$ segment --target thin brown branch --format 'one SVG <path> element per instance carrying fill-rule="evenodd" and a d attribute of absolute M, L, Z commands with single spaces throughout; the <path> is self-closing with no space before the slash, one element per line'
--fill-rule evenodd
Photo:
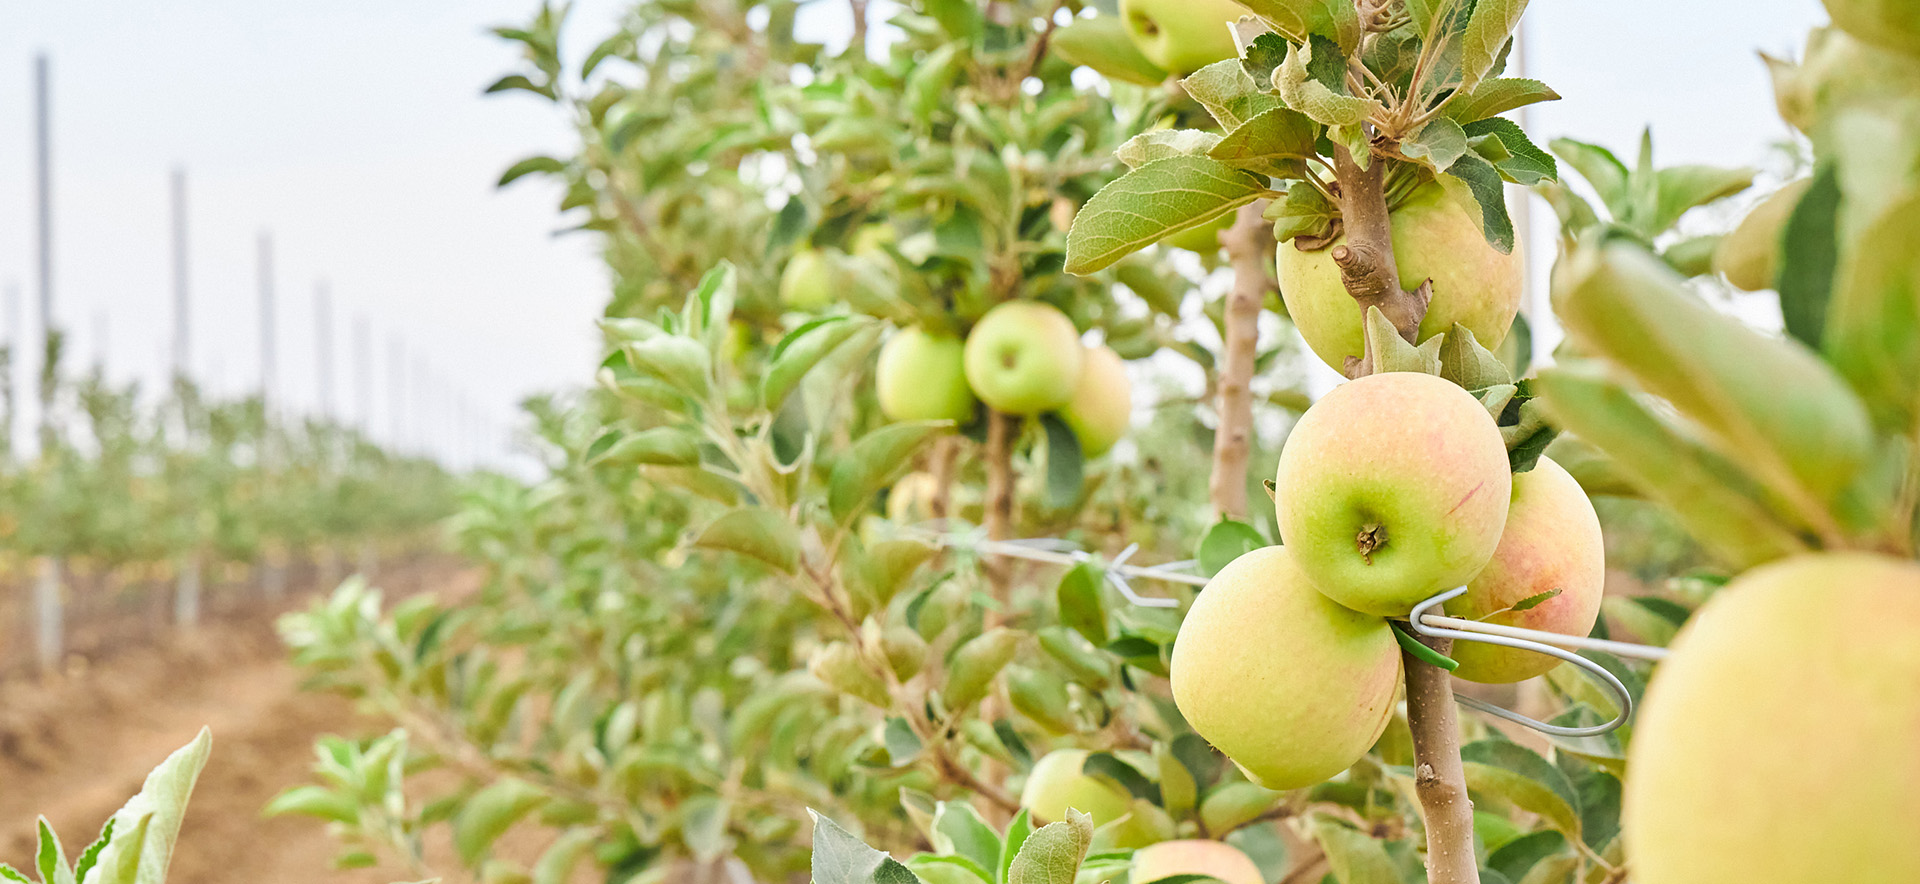
<path fill-rule="evenodd" d="M 935 440 L 929 459 L 929 472 L 933 479 L 933 492 L 929 505 L 929 515 L 936 522 L 945 521 L 950 515 L 954 475 L 960 450 L 960 437 L 952 435 L 944 435 Z"/>
<path fill-rule="evenodd" d="M 1239 208 L 1234 224 L 1220 236 L 1235 276 L 1227 297 L 1223 319 L 1224 352 L 1217 384 L 1217 421 L 1208 494 L 1218 517 L 1245 520 L 1248 512 L 1246 481 L 1252 438 L 1252 380 L 1257 352 L 1258 320 L 1268 287 L 1273 245 L 1270 227 L 1262 217 L 1263 204 L 1258 202 Z"/>
<path fill-rule="evenodd" d="M 1480 884 L 1473 844 L 1473 807 L 1466 788 L 1450 673 L 1403 651 L 1409 722 L 1415 757 L 1415 786 L 1427 832 L 1427 867 L 1429 884 Z M 1443 655 L 1451 649 L 1451 639 L 1419 637 L 1419 641 Z"/>

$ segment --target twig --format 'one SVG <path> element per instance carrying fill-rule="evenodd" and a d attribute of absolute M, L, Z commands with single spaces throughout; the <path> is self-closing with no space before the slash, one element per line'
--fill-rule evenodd
<path fill-rule="evenodd" d="M 1227 296 L 1224 314 L 1224 355 L 1217 385 L 1217 420 L 1208 495 L 1219 517 L 1245 520 L 1248 510 L 1246 479 L 1252 432 L 1252 382 L 1257 352 L 1258 322 L 1268 284 L 1272 239 L 1262 213 L 1264 200 L 1241 207 L 1232 226 L 1220 236 L 1234 273 L 1233 285 Z"/>
<path fill-rule="evenodd" d="M 1427 867 L 1429 884 L 1476 884 L 1480 881 L 1473 846 L 1472 804 L 1465 785 L 1453 695 L 1449 672 L 1426 663 L 1410 652 L 1403 651 L 1409 720 L 1415 758 L 1415 788 L 1421 806 L 1427 834 Z M 1451 639 L 1416 636 L 1419 641 L 1443 655 L 1451 649 Z"/>

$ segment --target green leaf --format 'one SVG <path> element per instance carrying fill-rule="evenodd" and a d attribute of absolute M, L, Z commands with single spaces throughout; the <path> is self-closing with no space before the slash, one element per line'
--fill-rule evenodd
<path fill-rule="evenodd" d="M 1047 439 L 1046 456 L 1046 502 L 1051 508 L 1063 510 L 1070 507 L 1079 500 L 1084 482 L 1084 460 L 1077 436 L 1058 414 L 1049 412 L 1043 415 L 1041 421 Z"/>
<path fill-rule="evenodd" d="M 1314 121 L 1329 126 L 1357 126 L 1382 107 L 1377 100 L 1343 94 L 1313 78 L 1310 72 L 1313 49 L 1295 44 L 1289 50 L 1288 56 L 1274 76 L 1274 84 L 1282 101 L 1290 108 L 1303 114 Z"/>
<path fill-rule="evenodd" d="M 1529 610 L 1562 594 L 1562 589 L 1551 589 L 1519 600 L 1508 607 L 1507 611 L 1519 612 Z"/>
<path fill-rule="evenodd" d="M 1342 884 L 1402 884 L 1399 874 L 1381 842 L 1328 815 L 1315 814 L 1312 825 L 1314 836 L 1323 849 L 1334 877 Z"/>
<path fill-rule="evenodd" d="M 1154 161 L 1121 176 L 1094 195 L 1077 215 L 1067 238 L 1066 272 L 1084 276 L 1102 269 L 1176 231 L 1209 221 L 1267 193 L 1264 181 L 1209 157 L 1178 156 Z"/>
<path fill-rule="evenodd" d="M 1311 36 L 1319 36 L 1335 43 L 1341 53 L 1351 53 L 1358 45 L 1362 32 L 1355 5 L 1349 0 L 1249 0 L 1241 4 L 1268 23 L 1292 42 L 1304 42 Z"/>
<path fill-rule="evenodd" d="M 1473 89 L 1495 68 L 1527 5 L 1526 0 L 1477 0 L 1461 39 L 1461 89 Z"/>
<path fill-rule="evenodd" d="M 1061 623 L 1079 633 L 1096 646 L 1104 645 L 1108 640 L 1107 613 L 1105 608 L 1104 577 L 1094 565 L 1083 562 L 1069 569 L 1062 578 L 1056 592 Z"/>
<path fill-rule="evenodd" d="M 83 884 L 158 884 L 164 880 L 194 784 L 205 765 L 211 750 L 211 733 L 204 727 L 193 741 L 173 753 L 148 775 L 140 792 L 115 813 L 112 825 L 117 834 L 98 855 L 98 860 Z"/>
<path fill-rule="evenodd" d="M 546 792 L 526 781 L 509 777 L 496 780 L 477 792 L 465 802 L 453 820 L 453 840 L 458 856 L 469 866 L 477 865 L 488 852 L 495 841 L 513 825 L 547 801 Z"/>
<path fill-rule="evenodd" d="M 100 854 L 111 842 L 114 835 L 116 820 L 110 817 L 96 838 L 80 855 L 74 870 L 75 878 L 82 881 L 87 879 L 89 872 L 98 862 Z"/>
<path fill-rule="evenodd" d="M 1447 173 L 1465 182 L 1481 208 L 1483 233 L 1486 241 L 1502 254 L 1510 254 L 1514 248 L 1515 234 L 1506 206 L 1503 180 L 1497 169 L 1476 154 L 1466 153 L 1450 166 Z"/>
<path fill-rule="evenodd" d="M 16 869 L 9 865 L 0 862 L 0 878 L 10 882 L 17 882 L 17 884 L 34 884 L 34 882 Z"/>
<path fill-rule="evenodd" d="M 1622 798 L 1622 782 L 1609 772 L 1595 770 L 1581 777 L 1576 786 L 1580 801 L 1583 836 L 1589 845 L 1597 850 L 1603 849 L 1619 833 Z"/>
<path fill-rule="evenodd" d="M 1531 186 L 1558 178 L 1558 168 L 1553 156 L 1532 143 L 1516 123 L 1502 118 L 1492 118 L 1469 123 L 1463 131 L 1474 143 L 1476 147 L 1506 178 L 1524 186 Z M 1496 161 L 1485 156 L 1483 148 L 1498 145 L 1502 158 Z"/>
<path fill-rule="evenodd" d="M 1444 116 L 1433 119 L 1400 146 L 1402 153 L 1438 172 L 1446 172 L 1468 149 L 1468 133 L 1455 121 Z"/>
<path fill-rule="evenodd" d="M 1513 382 L 1512 375 L 1505 364 L 1478 342 L 1472 331 L 1456 322 L 1447 332 L 1440 350 L 1440 376 L 1455 383 L 1464 389 L 1472 391 Z"/>
<path fill-rule="evenodd" d="M 623 344 L 622 349 L 635 370 L 658 380 L 697 401 L 705 399 L 709 391 L 710 356 L 706 346 L 692 338 L 668 334 Z"/>
<path fill-rule="evenodd" d="M 1159 787 L 1137 769 L 1109 752 L 1095 752 L 1089 754 L 1082 767 L 1082 773 L 1110 781 L 1128 792 L 1132 797 L 1157 804 L 1162 800 Z"/>
<path fill-rule="evenodd" d="M 1146 86 L 1158 85 L 1166 80 L 1168 73 L 1141 54 L 1127 33 L 1118 15 L 1099 15 L 1089 18 L 1075 18 L 1068 25 L 1054 29 L 1048 48 L 1072 64 L 1089 67 L 1110 79 Z"/>
<path fill-rule="evenodd" d="M 357 823 L 359 818 L 359 806 L 355 797 L 316 785 L 305 785 L 288 789 L 271 800 L 261 812 L 266 816 L 275 816 L 287 814 L 301 814 L 352 825 Z"/>
<path fill-rule="evenodd" d="M 626 434 L 610 433 L 614 440 L 597 451 L 589 449 L 587 461 L 593 465 L 636 466 L 642 464 L 653 464 L 675 466 L 691 466 L 701 462 L 697 437 L 679 427 L 656 427 L 641 432 Z"/>
<path fill-rule="evenodd" d="M 964 857 L 953 855 L 918 854 L 910 858 L 906 864 L 925 884 L 995 884 L 992 874 Z"/>
<path fill-rule="evenodd" d="M 981 869 L 994 869 L 1000 866 L 1001 843 L 999 834 L 979 816 L 972 806 L 964 802 L 948 801 L 937 805 L 933 820 L 933 842 L 937 852 L 961 856 L 973 862 Z"/>
<path fill-rule="evenodd" d="M 44 816 L 37 818 L 38 847 L 36 853 L 36 863 L 44 884 L 74 884 L 75 879 L 73 871 L 69 866 L 63 849 L 56 834 Z"/>
<path fill-rule="evenodd" d="M 538 85 L 526 76 L 517 74 L 502 77 L 491 84 L 483 90 L 483 94 L 493 94 L 506 91 L 519 90 L 527 91 L 551 99 L 555 97 L 551 85 Z"/>
<path fill-rule="evenodd" d="M 1868 401 L 1882 427 L 1905 433 L 1914 425 L 1916 408 L 1920 406 L 1920 264 L 1913 257 L 1920 254 L 1920 193 L 1908 192 L 1861 231 L 1835 284 L 1825 326 L 1825 353 L 1828 359 Z"/>
<path fill-rule="evenodd" d="M 1532 381 L 1523 379 L 1516 395 L 1503 415 L 1500 428 L 1503 440 L 1508 450 L 1510 470 L 1518 473 L 1530 471 L 1559 433 L 1559 428 L 1551 422 L 1543 406 L 1530 392 Z"/>
<path fill-rule="evenodd" d="M 1201 818 L 1208 831 L 1217 835 L 1234 830 L 1253 821 L 1271 810 L 1284 794 L 1244 780 L 1230 780 L 1208 791 L 1201 802 Z"/>
<path fill-rule="evenodd" d="M 497 183 L 496 187 L 504 187 L 518 179 L 532 173 L 543 173 L 558 174 L 566 171 L 566 164 L 561 160 L 545 156 L 532 156 L 517 162 L 504 171 Z"/>
<path fill-rule="evenodd" d="M 1263 112 L 1237 127 L 1211 146 L 1208 155 L 1225 163 L 1242 166 L 1258 162 L 1265 163 L 1288 160 L 1302 160 L 1314 156 L 1315 127 L 1312 121 L 1301 114 L 1286 108 L 1277 107 Z"/>
<path fill-rule="evenodd" d="M 1201 572 L 1208 577 L 1212 577 L 1234 560 L 1246 553 L 1269 545 L 1267 540 L 1254 526 L 1238 521 L 1224 518 L 1208 529 L 1196 548 L 1196 556 Z"/>
<path fill-rule="evenodd" d="M 1451 672 L 1456 670 L 1459 665 L 1457 661 L 1424 644 L 1394 621 L 1388 621 L 1397 642 L 1403 650 L 1413 655 L 1429 665 Z"/>
<path fill-rule="evenodd" d="M 1533 867 L 1542 860 L 1560 853 L 1567 845 L 1566 837 L 1551 829 L 1543 829 L 1519 837 L 1491 852 L 1487 861 L 1488 866 L 1513 881 L 1521 881 Z"/>
<path fill-rule="evenodd" d="M 1263 214 L 1264 219 L 1274 222 L 1276 240 L 1285 243 L 1299 236 L 1322 237 L 1330 232 L 1334 221 L 1340 218 L 1339 210 L 1315 188 L 1302 182 L 1296 182 L 1288 187 L 1285 198 L 1270 202 Z"/>
<path fill-rule="evenodd" d="M 1839 211 L 1842 197 L 1836 167 L 1823 164 L 1791 211 L 1778 238 L 1779 263 L 1775 284 L 1787 333 L 1812 348 L 1821 348 L 1839 260 Z"/>
<path fill-rule="evenodd" d="M 567 884 L 579 863 L 598 842 L 600 833 L 590 828 L 575 828 L 564 833 L 543 852 L 531 871 L 531 884 Z"/>
<path fill-rule="evenodd" d="M 1417 347 L 1405 341 L 1389 320 L 1384 317 L 1377 306 L 1369 306 L 1367 310 L 1365 332 L 1372 364 L 1370 373 L 1377 374 L 1401 371 L 1417 372 L 1437 375 L 1440 371 L 1440 349 L 1444 344 L 1444 335 L 1435 335 Z"/>
<path fill-rule="evenodd" d="M 786 399 L 808 374 L 844 345 L 852 349 L 863 349 L 877 344 L 883 329 L 882 324 L 862 318 L 833 317 L 804 324 L 784 338 L 775 348 L 770 358 L 770 365 L 762 382 L 762 403 L 769 412 L 777 412 Z"/>
<path fill-rule="evenodd" d="M 760 507 L 743 507 L 724 514 L 702 530 L 694 544 L 699 547 L 729 551 L 750 557 L 784 573 L 794 573 L 800 565 L 801 545 L 799 530 L 786 516 Z"/>
<path fill-rule="evenodd" d="M 993 681 L 1019 650 L 1026 634 L 1004 627 L 995 627 L 970 640 L 955 650 L 942 696 L 950 710 L 957 712 L 970 707 L 985 697 Z"/>
<path fill-rule="evenodd" d="M 1588 183 L 1615 218 L 1626 218 L 1630 213 L 1628 187 L 1628 171 L 1624 164 L 1606 148 L 1565 138 L 1553 139 L 1549 144 L 1551 150 L 1575 169 Z"/>
<path fill-rule="evenodd" d="M 1693 277 L 1713 273 L 1714 256 L 1726 239 L 1721 233 L 1681 238 L 1667 246 L 1659 257 L 1684 276 Z"/>
<path fill-rule="evenodd" d="M 1135 135 L 1115 150 L 1115 156 L 1131 170 L 1157 160 L 1180 156 L 1206 156 L 1223 139 L 1218 134 L 1201 130 L 1179 129 L 1155 129 Z"/>
<path fill-rule="evenodd" d="M 953 427 L 951 421 L 918 421 L 889 424 L 865 435 L 835 462 L 829 478 L 828 508 L 836 522 L 845 523 L 864 508 L 882 488 L 891 484 L 907 471 L 913 457 L 924 444 Z"/>
<path fill-rule="evenodd" d="M 1008 869 L 1007 884 L 1073 884 L 1092 840 L 1094 827 L 1090 816 L 1069 808 L 1066 820 L 1044 826 L 1025 839 Z"/>
<path fill-rule="evenodd" d="M 1445 105 L 1446 115 L 1463 124 L 1488 118 L 1535 103 L 1558 100 L 1560 96 L 1543 82 L 1521 78 L 1495 78 L 1483 80 L 1471 89 L 1455 90 Z"/>
<path fill-rule="evenodd" d="M 998 871 L 998 881 L 1008 882 L 1013 861 L 1034 831 L 1029 810 L 1021 808 L 1008 825 L 1003 841 L 1001 853 L 1001 861 Z"/>
<path fill-rule="evenodd" d="M 1498 798 L 1537 815 L 1571 839 L 1580 837 L 1581 826 L 1577 793 L 1561 771 L 1531 750 L 1506 740 L 1482 740 L 1461 748 L 1468 789 Z"/>
<path fill-rule="evenodd" d="M 1235 130 L 1248 121 L 1270 110 L 1285 107 L 1280 99 L 1261 88 L 1245 70 L 1238 60 L 1226 60 L 1207 65 L 1179 82 L 1187 94 L 1203 106 L 1226 131 Z"/>
<path fill-rule="evenodd" d="M 1755 173 L 1751 168 L 1724 168 L 1700 165 L 1683 165 L 1660 169 L 1657 174 L 1658 194 L 1655 213 L 1641 228 L 1649 237 L 1665 232 L 1688 210 L 1745 191 L 1751 186 Z"/>
<path fill-rule="evenodd" d="M 812 884 L 919 884 L 920 879 L 891 856 L 868 846 L 825 817 L 810 809 L 808 813 L 814 824 L 812 866 Z"/>

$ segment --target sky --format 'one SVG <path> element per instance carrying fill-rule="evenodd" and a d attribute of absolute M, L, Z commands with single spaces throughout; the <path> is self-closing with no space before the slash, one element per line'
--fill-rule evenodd
<path fill-rule="evenodd" d="M 171 288 L 168 177 L 177 166 L 188 174 L 193 374 L 217 394 L 234 395 L 259 389 L 261 343 L 256 260 L 258 237 L 271 232 L 277 310 L 275 398 L 286 410 L 310 414 L 319 408 L 314 291 L 324 279 L 334 299 L 334 413 L 392 439 L 389 355 L 398 339 L 410 374 L 422 364 L 436 381 L 432 420 L 421 419 L 414 396 L 399 427 L 402 442 L 450 456 L 504 458 L 516 401 L 529 394 L 587 384 L 598 349 L 593 321 L 606 298 L 606 275 L 591 237 L 558 236 L 557 187 L 531 179 L 497 191 L 498 171 L 525 155 L 566 151 L 572 139 L 562 113 L 529 95 L 482 98 L 481 88 L 517 63 L 515 52 L 484 29 L 529 18 L 535 0 L 338 0 L 323 4 L 227 0 L 61 0 L 9 3 L 0 33 L 0 294 L 17 285 L 19 325 L 36 334 L 31 73 L 36 52 L 49 56 L 52 74 L 55 317 L 71 338 L 71 366 L 101 363 L 110 377 L 155 389 L 170 366 Z M 1794 55 L 1807 28 L 1826 18 L 1816 0 L 1748 0 L 1734 8 L 1712 0 L 1537 0 L 1528 11 L 1528 74 L 1554 85 L 1564 100 L 1532 110 L 1529 124 L 1538 141 L 1565 134 L 1630 152 L 1644 126 L 1653 125 L 1659 162 L 1761 163 L 1786 130 L 1773 114 L 1767 77 L 1754 51 Z M 565 46 L 577 57 L 611 29 L 624 0 L 579 0 Z M 370 416 L 357 407 L 350 326 L 356 316 L 372 328 L 374 399 Z M 843 4 L 817 0 L 808 18 L 822 32 L 845 28 Z M 459 397 L 472 415 L 454 424 L 447 403 Z M 1551 219 L 1535 212 L 1540 241 L 1550 244 Z M 1542 278 L 1551 255 L 1536 254 L 1535 275 Z"/>

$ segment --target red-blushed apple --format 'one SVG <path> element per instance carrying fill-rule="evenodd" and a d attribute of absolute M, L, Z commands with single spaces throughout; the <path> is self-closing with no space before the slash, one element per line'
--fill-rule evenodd
<path fill-rule="evenodd" d="M 1130 884 L 1145 884 L 1176 875 L 1206 875 L 1226 884 L 1268 884 L 1258 866 L 1241 850 L 1223 842 L 1203 839 L 1184 839 L 1157 843 L 1136 851 L 1133 857 L 1130 876 Z"/>
<path fill-rule="evenodd" d="M 1511 500 L 1505 528 L 1493 557 L 1469 585 L 1469 593 L 1446 604 L 1449 615 L 1491 623 L 1580 636 L 1588 635 L 1599 613 L 1605 578 L 1605 552 L 1600 522 L 1585 492 L 1567 471 L 1543 456 L 1530 471 L 1513 475 Z M 1474 642 L 1455 642 L 1451 655 L 1460 665 L 1454 676 L 1482 683 L 1512 683 L 1545 673 L 1561 661 L 1548 655 Z M 1507 610 L 1514 605 L 1549 592 L 1558 593 L 1524 611 Z"/>
<path fill-rule="evenodd" d="M 1084 349 L 1071 319 L 1055 307 L 1038 301 L 1021 300 L 1005 302 L 989 310 L 970 331 L 964 347 L 964 375 L 978 398 L 994 410 L 1025 416 L 1058 409 L 1073 397 L 1081 373 Z"/>
<path fill-rule="evenodd" d="M 1058 413 L 1078 439 L 1083 457 L 1097 457 L 1109 450 L 1127 431 L 1131 418 L 1131 385 L 1122 358 L 1108 346 L 1087 347 L 1083 357 L 1081 373 L 1073 397 Z"/>
<path fill-rule="evenodd" d="M 1623 822 L 1627 848 L 1638 884 L 1909 884 L 1920 880 L 1920 566 L 1910 560 L 1865 553 L 1827 553 L 1793 557 L 1748 571 L 1717 593 L 1676 636 L 1670 657 L 1656 668 L 1636 720 L 1625 781 Z"/>
<path fill-rule="evenodd" d="M 1469 329 L 1483 346 L 1494 349 L 1506 336 L 1519 306 L 1524 268 L 1518 247 L 1510 254 L 1502 254 L 1485 241 L 1479 208 L 1463 183 L 1449 177 L 1422 185 L 1390 215 L 1393 249 L 1401 285 L 1411 291 L 1431 277 L 1432 297 L 1418 334 L 1422 341 L 1459 323 Z M 1277 265 L 1282 297 L 1292 321 L 1315 354 L 1336 370 L 1344 370 L 1345 356 L 1361 357 L 1364 346 L 1364 313 L 1345 288 L 1331 252 L 1346 241 L 1343 236 L 1324 249 L 1303 253 L 1291 240 L 1278 246 Z"/>
<path fill-rule="evenodd" d="M 1276 476 L 1275 503 L 1281 536 L 1298 567 L 1321 592 L 1348 608 L 1382 616 L 1404 616 L 1421 600 L 1467 583 L 1485 567 L 1498 545 L 1507 517 L 1513 484 L 1505 445 L 1496 423 L 1477 399 L 1450 381 L 1423 373 L 1393 372 L 1367 376 L 1336 387 L 1304 413 L 1284 443 Z"/>
<path fill-rule="evenodd" d="M 1137 48 L 1152 63 L 1177 75 L 1184 76 L 1212 63 L 1238 57 L 1229 26 L 1249 11 L 1230 0 L 1121 0 L 1119 7 L 1122 22 Z"/>
<path fill-rule="evenodd" d="M 1232 561 L 1209 581 L 1188 612 L 1180 628 L 1171 658 L 1171 687 L 1177 707 L 1197 733 L 1228 756 L 1262 786 L 1282 790 L 1314 785 L 1348 769 L 1376 742 L 1390 718 L 1401 673 L 1401 655 L 1386 620 L 1340 606 L 1317 590 L 1297 566 L 1289 549 L 1276 546 L 1253 550 Z"/>
<path fill-rule="evenodd" d="M 916 327 L 900 330 L 881 348 L 876 369 L 876 382 L 879 405 L 883 414 L 893 420 L 949 420 L 964 424 L 974 416 L 975 399 L 965 377 L 963 343 L 957 336 L 931 333 Z"/>
<path fill-rule="evenodd" d="M 783 269 L 779 284 L 779 296 L 782 303 L 795 310 L 816 311 L 825 308 L 833 302 L 833 273 L 829 257 L 821 250 L 809 248 L 794 254 Z"/>

